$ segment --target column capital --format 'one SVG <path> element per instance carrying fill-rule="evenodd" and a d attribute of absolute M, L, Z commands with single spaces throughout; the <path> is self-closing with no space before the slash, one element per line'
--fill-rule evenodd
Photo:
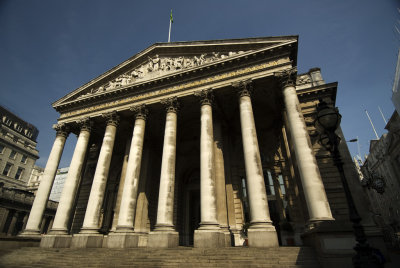
<path fill-rule="evenodd" d="M 64 123 L 58 123 L 60 124 L 55 124 L 53 125 L 53 129 L 57 130 L 56 131 L 56 136 L 62 136 L 66 138 L 68 137 L 70 131 L 70 127 Z"/>
<path fill-rule="evenodd" d="M 195 92 L 194 95 L 200 98 L 200 101 L 201 105 L 209 105 L 211 106 L 214 99 L 213 90 L 212 88 L 208 89 L 207 89 Z"/>
<path fill-rule="evenodd" d="M 102 114 L 102 117 L 106 119 L 107 121 L 107 125 L 109 125 L 118 126 L 119 120 L 120 118 L 116 111 L 112 111 L 112 112 Z"/>
<path fill-rule="evenodd" d="M 160 101 L 160 103 L 164 105 L 167 113 L 172 112 L 176 114 L 180 107 L 178 100 L 177 99 L 177 97 L 169 97 L 171 98 L 167 98 Z"/>
<path fill-rule="evenodd" d="M 237 89 L 239 98 L 245 96 L 249 96 L 250 98 L 253 91 L 253 84 L 252 80 L 244 80 L 238 82 L 232 83 L 232 86 Z"/>
<path fill-rule="evenodd" d="M 88 117 L 86 117 L 76 120 L 76 122 L 80 128 L 81 131 L 85 130 L 86 131 L 90 132 L 93 125 L 93 121 Z"/>
<path fill-rule="evenodd" d="M 134 112 L 134 115 L 135 119 L 141 119 L 146 120 L 148 115 L 148 110 L 144 104 L 140 104 L 142 105 L 138 105 L 130 107 L 129 109 Z"/>
<path fill-rule="evenodd" d="M 294 87 L 296 86 L 297 68 L 298 67 L 293 67 L 293 68 L 274 73 L 274 76 L 278 78 L 281 84 L 281 87 L 284 88 L 292 86 Z"/>

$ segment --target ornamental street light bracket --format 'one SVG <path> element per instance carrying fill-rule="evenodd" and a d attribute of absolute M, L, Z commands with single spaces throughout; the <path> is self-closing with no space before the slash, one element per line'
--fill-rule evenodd
<path fill-rule="evenodd" d="M 339 147 L 338 149 L 341 139 L 335 132 L 340 125 L 341 117 L 338 108 L 330 106 L 324 101 L 320 100 L 316 108 L 317 110 L 317 114 L 315 122 L 315 126 L 320 135 L 319 140 L 320 144 L 330 152 L 333 158 L 335 165 L 338 169 L 345 194 L 349 210 L 349 214 L 350 220 L 353 224 L 353 230 L 357 242 L 354 248 L 356 254 L 353 258 L 353 267 L 384 267 L 379 257 L 378 250 L 369 246 L 363 227 L 361 224 L 361 218 L 357 211 L 351 192 L 346 179 L 343 167 L 343 163 L 340 156 Z"/>

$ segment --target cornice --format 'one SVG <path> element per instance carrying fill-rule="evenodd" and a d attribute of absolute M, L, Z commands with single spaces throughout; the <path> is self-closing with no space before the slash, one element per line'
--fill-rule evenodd
<path fill-rule="evenodd" d="M 308 99 L 315 99 L 316 97 L 317 96 L 326 95 L 330 96 L 333 102 L 333 105 L 335 105 L 336 99 L 336 95 L 338 83 L 336 82 L 332 82 L 334 83 L 329 83 L 312 87 L 301 89 L 296 91 L 297 94 L 300 101 Z"/>

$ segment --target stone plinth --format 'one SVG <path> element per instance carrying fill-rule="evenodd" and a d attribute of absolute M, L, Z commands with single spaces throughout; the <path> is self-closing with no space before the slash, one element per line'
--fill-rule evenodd
<path fill-rule="evenodd" d="M 225 237 L 224 233 L 219 230 L 205 230 L 199 229 L 194 231 L 194 247 L 201 248 L 216 248 L 225 247 Z"/>
<path fill-rule="evenodd" d="M 275 229 L 276 228 L 271 225 L 270 226 L 256 227 L 250 227 L 248 230 L 248 243 L 249 247 L 258 247 L 262 248 L 273 247 L 279 247 L 279 244 L 277 234 Z"/>
<path fill-rule="evenodd" d="M 101 234 L 74 234 L 72 238 L 71 244 L 71 248 L 101 248 L 102 246 L 104 236 Z"/>
<path fill-rule="evenodd" d="M 131 233 L 113 233 L 108 235 L 106 246 L 108 248 L 133 248 L 138 247 L 140 235 L 139 234 Z"/>
<path fill-rule="evenodd" d="M 149 233 L 148 242 L 148 247 L 151 248 L 167 248 L 178 247 L 179 245 L 179 233 L 174 231 L 164 232 L 166 231 L 155 231 Z"/>
<path fill-rule="evenodd" d="M 71 245 L 72 235 L 53 235 L 49 234 L 51 235 L 46 235 L 42 238 L 40 243 L 40 247 L 47 248 L 69 248 Z"/>

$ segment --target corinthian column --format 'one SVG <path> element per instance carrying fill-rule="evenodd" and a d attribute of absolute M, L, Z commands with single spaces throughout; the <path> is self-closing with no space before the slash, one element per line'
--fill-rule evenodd
<path fill-rule="evenodd" d="M 293 75 L 289 72 L 287 73 L 282 73 L 280 78 L 283 78 L 283 92 L 284 102 L 287 114 L 287 119 L 291 135 L 291 140 L 293 144 L 301 180 L 306 201 L 310 218 L 310 222 L 326 220 L 334 220 L 332 216 L 329 204 L 324 187 L 317 163 L 312 149 L 310 140 L 304 119 L 300 106 L 295 87 L 295 80 L 290 76 Z"/>
<path fill-rule="evenodd" d="M 117 232 L 133 232 L 134 226 L 134 221 L 138 189 L 142 156 L 147 110 L 144 106 L 138 106 L 131 109 L 135 112 L 135 121 L 127 167 L 124 183 L 124 187 L 121 202 L 117 226 L 116 229 Z"/>
<path fill-rule="evenodd" d="M 109 170 L 114 144 L 116 132 L 117 124 L 118 126 L 119 116 L 114 112 L 107 114 L 103 115 L 107 120 L 107 124 L 99 156 L 93 181 L 86 211 L 82 228 L 80 234 L 98 234 L 99 227 L 100 212 L 104 197 L 104 194 L 108 177 Z"/>
<path fill-rule="evenodd" d="M 24 231 L 20 236 L 40 235 L 40 226 L 42 219 L 44 211 L 46 208 L 47 203 L 57 170 L 61 157 L 64 147 L 66 139 L 69 133 L 69 128 L 63 124 L 59 124 L 52 127 L 57 131 L 56 137 L 43 174 L 42 179 L 37 192 L 36 197 L 33 203 L 26 227 Z"/>
<path fill-rule="evenodd" d="M 75 149 L 71 162 L 66 180 L 62 191 L 60 200 L 55 217 L 52 229 L 51 230 L 51 234 L 68 234 L 68 223 L 70 219 L 73 206 L 75 199 L 81 176 L 84 161 L 86 154 L 90 136 L 91 124 L 88 117 L 77 122 L 81 127 L 80 132 Z"/>
<path fill-rule="evenodd" d="M 179 234 L 174 230 L 173 217 L 174 210 L 175 176 L 176 152 L 177 120 L 177 112 L 178 108 L 177 97 L 167 99 L 161 102 L 166 106 L 166 118 L 164 139 L 162 160 L 160 181 L 156 228 L 149 236 L 149 247 L 176 247 L 179 243 Z"/>
<path fill-rule="evenodd" d="M 137 198 L 140 174 L 145 130 L 146 120 L 148 112 L 144 105 L 141 105 L 130 108 L 135 114 L 135 120 L 127 165 L 125 173 L 125 177 L 120 179 L 124 182 L 116 230 L 114 233 L 109 234 L 107 242 L 107 247 L 112 248 L 126 248 L 137 247 L 139 243 L 139 234 L 134 233 L 134 225 L 136 210 Z"/>
<path fill-rule="evenodd" d="M 244 81 L 234 85 L 232 85 L 238 89 L 239 96 L 240 118 L 242 137 L 243 148 L 245 164 L 246 176 L 250 209 L 251 224 L 248 232 L 249 246 L 254 247 L 270 247 L 279 246 L 275 228 L 272 224 L 269 213 L 268 202 L 263 174 L 255 124 L 254 119 L 250 94 L 252 90 L 252 85 L 251 81 Z"/>
<path fill-rule="evenodd" d="M 213 132 L 212 109 L 212 104 L 213 96 L 211 90 L 204 90 L 195 94 L 200 97 L 201 107 L 201 125 L 200 148 L 200 196 L 201 216 L 201 220 L 199 229 L 195 231 L 194 238 L 194 247 L 220 247 L 224 246 L 223 238 L 219 226 L 217 219 L 217 212 L 214 170 L 214 143 Z"/>

